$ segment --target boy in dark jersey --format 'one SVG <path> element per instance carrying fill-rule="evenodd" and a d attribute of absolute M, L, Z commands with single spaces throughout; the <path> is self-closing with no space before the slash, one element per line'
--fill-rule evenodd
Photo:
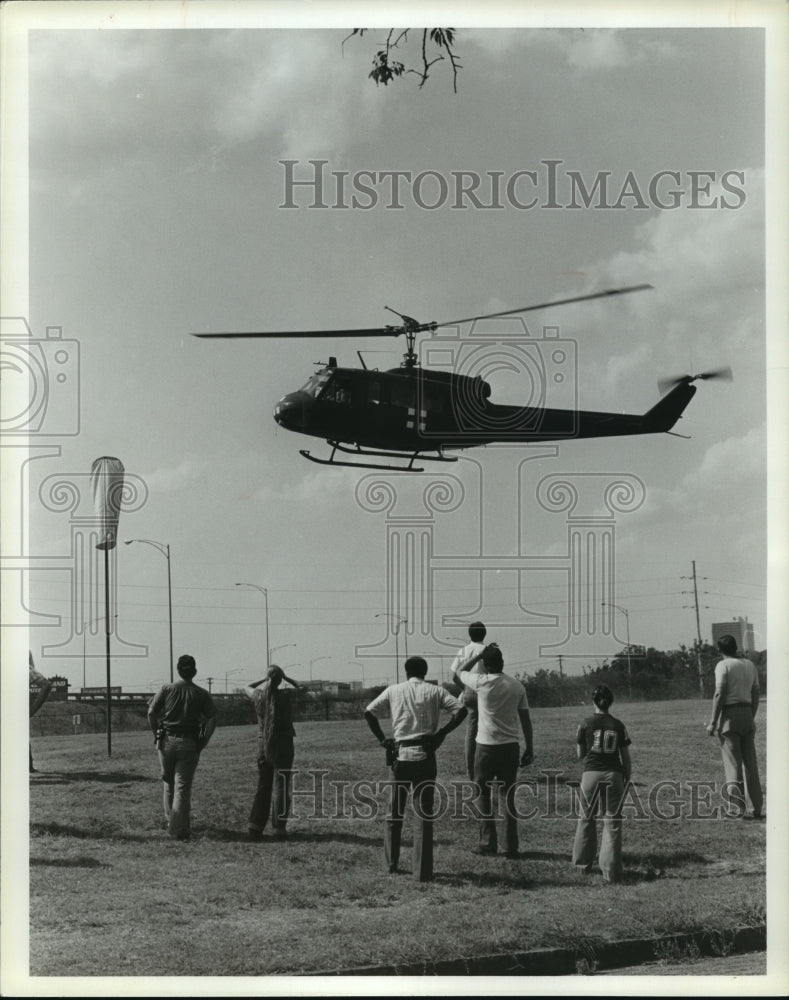
<path fill-rule="evenodd" d="M 608 713 L 614 695 L 607 686 L 601 684 L 592 692 L 595 711 L 579 725 L 576 737 L 576 751 L 578 759 L 583 759 L 584 769 L 580 786 L 580 815 L 576 830 L 572 858 L 574 866 L 586 872 L 590 872 L 597 850 L 596 819 L 598 815 L 603 817 L 603 829 L 599 860 L 604 882 L 619 882 L 622 877 L 622 831 L 621 808 L 625 785 L 630 781 L 631 767 L 629 748 L 631 741 L 623 723 Z"/>

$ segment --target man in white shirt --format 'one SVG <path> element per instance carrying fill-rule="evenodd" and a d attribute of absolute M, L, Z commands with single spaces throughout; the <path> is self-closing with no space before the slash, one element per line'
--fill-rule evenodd
<path fill-rule="evenodd" d="M 516 815 L 513 805 L 519 763 L 523 767 L 533 761 L 533 733 L 525 687 L 520 681 L 503 673 L 503 657 L 498 646 L 492 642 L 476 657 L 462 665 L 455 675 L 456 681 L 473 689 L 477 693 L 479 718 L 477 731 L 474 779 L 479 786 L 479 803 L 481 815 L 479 846 L 473 849 L 473 854 L 496 855 L 498 848 L 496 824 L 492 809 L 492 782 L 497 779 L 502 785 L 500 795 L 504 797 L 505 811 L 503 845 L 505 856 L 517 859 L 519 846 Z M 481 659 L 485 670 L 477 674 L 471 673 L 471 667 Z M 525 742 L 525 750 L 519 761 L 519 737 L 522 732 Z"/>
<path fill-rule="evenodd" d="M 715 667 L 715 692 L 712 705 L 712 718 L 707 727 L 708 735 L 713 736 L 717 729 L 720 741 L 727 792 L 735 811 L 732 815 L 746 818 L 761 819 L 763 815 L 763 796 L 759 775 L 755 744 L 755 718 L 760 698 L 758 673 L 754 664 L 749 659 L 737 657 L 737 644 L 734 637 L 728 634 L 720 637 L 717 644 L 724 657 Z M 753 807 L 752 814 L 746 814 L 745 789 Z"/>
<path fill-rule="evenodd" d="M 413 805 L 415 816 L 415 827 L 413 845 L 413 871 L 420 881 L 430 881 L 433 876 L 433 804 L 437 767 L 435 753 L 448 733 L 458 726 L 466 716 L 466 708 L 443 688 L 426 682 L 427 662 L 421 657 L 410 657 L 405 664 L 406 681 L 388 687 L 367 706 L 365 718 L 371 730 L 390 755 L 396 753 L 392 768 L 394 778 L 390 814 L 385 827 L 385 858 L 390 873 L 397 872 L 405 806 L 409 790 L 413 788 Z M 393 738 L 386 739 L 378 719 L 392 718 Z M 442 710 L 452 713 L 450 720 L 440 729 L 439 723 Z"/>
<path fill-rule="evenodd" d="M 465 734 L 465 757 L 467 773 L 469 780 L 474 780 L 474 768 L 478 722 L 478 710 L 476 693 L 470 687 L 465 686 L 460 697 L 462 704 L 467 708 L 468 712 Z M 465 662 L 479 656 L 485 648 L 483 641 L 486 635 L 486 627 L 481 621 L 475 621 L 468 626 L 468 633 L 470 642 L 460 649 L 452 664 L 452 673 L 456 674 Z M 470 669 L 472 673 L 480 673 L 481 665 L 479 661 Z"/>

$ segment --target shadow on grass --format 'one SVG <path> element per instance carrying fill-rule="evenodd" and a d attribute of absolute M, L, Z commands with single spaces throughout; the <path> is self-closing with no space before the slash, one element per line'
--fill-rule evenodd
<path fill-rule="evenodd" d="M 144 843 L 151 841 L 151 835 L 132 834 L 99 825 L 90 829 L 86 829 L 54 822 L 48 823 L 34 823 L 29 824 L 31 837 L 55 836 L 91 840 L 114 840 Z"/>
<path fill-rule="evenodd" d="M 309 832 L 296 830 L 288 832 L 287 838 L 277 838 L 268 831 L 264 832 L 263 839 L 260 843 L 269 844 L 297 845 L 303 843 L 325 843 L 330 842 L 368 845 L 373 844 L 381 844 L 383 839 L 379 836 L 367 837 L 356 834 L 337 831 Z M 246 830 L 230 830 L 226 828 L 210 827 L 195 830 L 210 839 L 227 842 L 249 842 Z"/>
<path fill-rule="evenodd" d="M 93 858 L 85 857 L 70 859 L 50 859 L 30 858 L 30 866 L 72 868 L 106 868 L 110 866 Z"/>
<path fill-rule="evenodd" d="M 154 779 L 149 775 L 142 775 L 135 773 L 90 771 L 76 772 L 39 772 L 33 776 L 32 780 L 36 786 L 47 785 L 64 785 L 79 782 L 95 782 L 111 784 L 122 784 L 134 782 L 150 782 Z"/>
<path fill-rule="evenodd" d="M 650 852 L 646 854 L 632 854 L 625 851 L 622 856 L 625 864 L 632 864 L 636 869 L 657 870 L 661 871 L 668 868 L 677 868 L 692 864 L 699 864 L 708 865 L 712 863 L 707 857 L 692 851 L 681 850 L 672 852 Z"/>

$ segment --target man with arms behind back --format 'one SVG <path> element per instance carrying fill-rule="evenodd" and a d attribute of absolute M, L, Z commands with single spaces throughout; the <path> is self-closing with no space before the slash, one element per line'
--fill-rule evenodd
<path fill-rule="evenodd" d="M 712 705 L 712 718 L 706 729 L 710 737 L 718 730 L 726 783 L 726 792 L 735 810 L 734 816 L 762 819 L 763 799 L 755 747 L 755 717 L 760 698 L 758 674 L 755 666 L 749 659 L 737 657 L 737 643 L 733 636 L 726 634 L 719 638 L 717 644 L 724 657 L 715 667 L 715 692 Z M 753 807 L 752 814 L 746 815 L 745 789 Z"/>

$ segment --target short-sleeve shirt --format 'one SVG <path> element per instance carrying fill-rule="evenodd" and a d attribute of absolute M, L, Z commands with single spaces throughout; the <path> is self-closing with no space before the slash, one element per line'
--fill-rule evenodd
<path fill-rule="evenodd" d="M 461 648 L 452 663 L 451 671 L 454 675 L 464 663 L 483 652 L 486 644 L 472 641 Z M 469 706 L 476 705 L 476 695 L 469 687 L 464 687 L 461 696 L 462 703 Z M 481 672 L 481 661 L 478 661 L 474 666 L 469 669 L 469 673 L 477 674 Z"/>
<path fill-rule="evenodd" d="M 623 772 L 620 750 L 632 743 L 624 724 L 607 713 L 595 713 L 584 720 L 577 729 L 576 742 L 583 750 L 585 755 L 583 761 L 585 771 L 612 771 Z"/>
<path fill-rule="evenodd" d="M 758 672 L 753 662 L 745 658 L 727 657 L 716 663 L 715 674 L 716 691 L 721 690 L 725 685 L 726 693 L 725 706 L 741 705 L 750 705 L 751 701 L 753 688 L 759 689 Z"/>
<path fill-rule="evenodd" d="M 379 719 L 392 718 L 393 738 L 398 741 L 414 739 L 421 736 L 433 734 L 438 730 L 442 709 L 453 714 L 463 707 L 458 700 L 442 687 L 430 683 L 420 678 L 411 677 L 404 682 L 389 686 L 368 705 L 366 710 Z"/>
<path fill-rule="evenodd" d="M 149 711 L 166 731 L 173 735 L 184 735 L 198 738 L 203 722 L 216 714 L 215 706 L 208 691 L 184 679 L 180 679 L 172 684 L 164 685 L 151 701 Z"/>
<path fill-rule="evenodd" d="M 247 690 L 253 703 L 258 717 L 259 729 L 259 737 L 263 737 L 264 723 L 268 698 L 275 698 L 274 711 L 274 723 L 272 737 L 276 739 L 295 736 L 295 731 L 292 720 L 292 690 L 282 690 L 280 686 L 272 688 L 270 680 L 267 679 L 256 688 Z"/>
<path fill-rule="evenodd" d="M 518 712 L 529 708 L 525 687 L 519 680 L 504 673 L 474 673 L 469 670 L 457 675 L 462 682 L 477 693 L 479 715 L 476 742 L 484 746 L 508 744 L 519 740 L 522 729 Z"/>

